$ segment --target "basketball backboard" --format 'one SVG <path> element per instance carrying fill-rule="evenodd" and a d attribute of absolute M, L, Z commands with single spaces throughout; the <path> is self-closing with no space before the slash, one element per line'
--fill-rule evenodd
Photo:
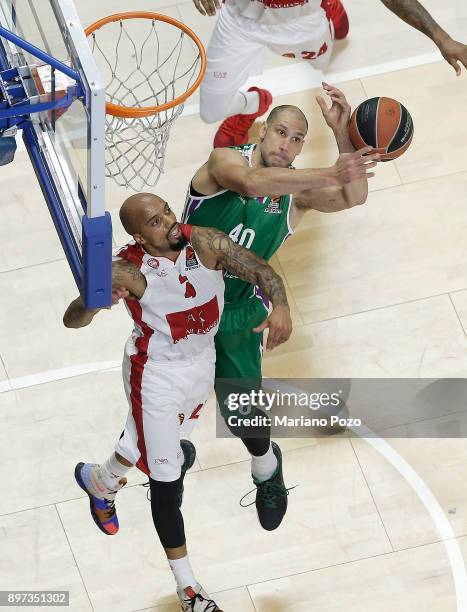
<path fill-rule="evenodd" d="M 0 30 L 0 71 L 17 67 L 32 110 L 36 104 L 58 100 L 66 89 L 77 82 L 78 86 L 67 108 L 54 111 L 31 112 L 30 119 L 23 126 L 23 138 L 79 289 L 88 307 L 106 306 L 110 303 L 111 283 L 111 216 L 105 212 L 105 93 L 101 78 L 72 0 L 0 0 L 0 25 L 72 69 L 66 77 L 60 68 L 51 68 L 46 57 L 38 59 L 36 50 L 24 47 L 20 41 L 5 37 L 6 33 Z"/>

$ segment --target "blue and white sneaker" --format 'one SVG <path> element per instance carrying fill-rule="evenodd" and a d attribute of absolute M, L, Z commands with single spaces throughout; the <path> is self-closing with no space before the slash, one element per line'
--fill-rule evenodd
<path fill-rule="evenodd" d="M 95 478 L 91 478 L 92 471 L 99 467 L 97 464 L 85 463 L 81 462 L 76 465 L 75 470 L 75 478 L 79 486 L 85 491 L 89 498 L 90 502 L 90 511 L 93 519 L 98 528 L 107 535 L 115 535 L 119 529 L 119 524 L 115 506 L 115 498 L 117 491 L 127 483 L 127 479 L 124 477 L 120 480 L 118 489 L 114 491 L 110 491 L 107 489 L 98 490 L 98 485 Z"/>

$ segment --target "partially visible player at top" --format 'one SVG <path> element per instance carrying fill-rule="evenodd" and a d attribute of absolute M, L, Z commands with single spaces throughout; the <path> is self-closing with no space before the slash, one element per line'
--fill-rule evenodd
<path fill-rule="evenodd" d="M 368 147 L 356 152 L 349 139 L 348 128 L 350 109 L 343 92 L 329 85 L 323 84 L 333 104 L 328 108 L 323 98 L 317 98 L 325 119 L 334 133 L 340 154 L 334 167 L 318 169 L 294 169 L 290 166 L 302 149 L 308 129 L 307 119 L 299 107 L 287 105 L 274 108 L 260 130 L 260 145 L 248 144 L 233 148 L 215 148 L 208 160 L 195 174 L 190 184 L 183 216 L 183 222 L 215 227 L 228 234 L 234 241 L 267 260 L 278 250 L 287 237 L 291 235 L 306 212 L 312 209 L 324 212 L 335 212 L 365 203 L 368 193 L 367 179 L 373 176 L 371 171 L 380 157 Z M 216 339 L 216 392 L 219 406 L 225 419 L 229 414 L 226 404 L 227 395 L 238 382 L 242 381 L 256 391 L 261 386 L 262 334 L 251 332 L 252 327 L 263 331 L 267 312 L 260 289 L 231 274 L 225 274 L 225 308 Z M 254 427 L 243 431 L 236 430 L 252 457 L 251 470 L 256 491 L 256 506 L 260 523 L 267 531 L 279 527 L 287 507 L 287 494 L 282 473 L 282 460 L 279 445 L 270 442 L 270 432 L 268 427 Z"/>
<path fill-rule="evenodd" d="M 127 471 L 135 465 L 149 476 L 153 522 L 176 580 L 182 610 L 189 612 L 222 612 L 194 578 L 188 557 L 181 507 L 185 472 L 194 464 L 196 452 L 192 442 L 180 439 L 182 426 L 185 436 L 190 434 L 211 392 L 214 379 L 214 338 L 222 311 L 224 289 L 223 270 L 260 284 L 275 306 L 267 324 L 272 334 L 271 348 L 289 338 L 292 327 L 283 281 L 266 262 L 238 245 L 218 230 L 179 224 L 166 201 L 153 194 L 141 193 L 129 197 L 121 206 L 120 217 L 126 230 L 135 240 L 119 250 L 112 266 L 113 303 L 125 298 L 127 309 L 134 322 L 134 329 L 125 346 L 122 370 L 129 411 L 125 428 L 112 454 L 102 465 L 79 463 L 74 472 L 79 485 L 89 496 L 91 514 L 97 526 L 108 535 L 115 535 L 119 528 L 115 507 L 116 494 L 126 483 Z M 89 325 L 100 309 L 87 310 L 79 296 L 68 306 L 63 323 L 68 327 L 77 328 Z"/>
<path fill-rule="evenodd" d="M 219 121 L 226 118 L 215 135 L 214 146 L 219 147 L 245 144 L 248 139 L 248 131 L 256 119 L 267 111 L 272 101 L 271 92 L 252 86 L 247 92 L 241 89 L 248 78 L 261 73 L 264 47 L 285 57 L 302 58 L 315 68 L 324 69 L 330 60 L 334 41 L 345 38 L 349 30 L 349 21 L 341 0 L 226 0 L 221 4 L 220 0 L 193 0 L 196 7 L 203 15 L 214 15 L 219 9 L 219 16 L 207 49 L 207 70 L 200 88 L 200 115 L 208 123 Z M 460 64 L 467 68 L 467 46 L 452 39 L 436 22 L 422 5 L 416 0 L 380 0 L 386 7 L 401 19 L 433 40 L 448 63 L 452 65 L 459 77 L 461 70 Z"/>

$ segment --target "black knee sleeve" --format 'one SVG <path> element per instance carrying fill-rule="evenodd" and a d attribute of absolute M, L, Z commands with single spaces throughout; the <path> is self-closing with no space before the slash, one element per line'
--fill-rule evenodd
<path fill-rule="evenodd" d="M 264 455 L 269 449 L 271 434 L 271 429 L 269 425 L 265 425 L 266 414 L 260 408 L 248 406 L 248 413 L 243 414 L 247 422 L 256 416 L 260 417 L 259 422 L 261 424 L 254 425 L 242 423 L 241 414 L 233 427 L 229 422 L 229 417 L 231 414 L 228 409 L 228 396 L 232 393 L 238 394 L 258 389 L 260 383 L 252 379 L 241 380 L 217 379 L 215 389 L 218 406 L 228 428 L 233 435 L 240 438 L 251 455 L 258 456 Z"/>
<path fill-rule="evenodd" d="M 181 546 L 185 543 L 184 521 L 179 506 L 180 497 L 183 481 L 182 477 L 174 481 L 168 482 L 156 481 L 149 477 L 151 496 L 151 508 L 154 525 L 158 534 L 160 540 L 164 548 L 175 548 Z"/>
<path fill-rule="evenodd" d="M 241 438 L 243 443 L 251 455 L 257 456 L 261 456 L 265 454 L 268 450 L 270 445 L 270 428 L 268 428 L 268 433 L 267 437 L 255 438 Z"/>

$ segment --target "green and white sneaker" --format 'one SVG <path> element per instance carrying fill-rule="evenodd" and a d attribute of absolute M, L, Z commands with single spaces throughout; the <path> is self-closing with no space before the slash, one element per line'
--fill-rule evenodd
<path fill-rule="evenodd" d="M 277 469 L 271 478 L 265 481 L 259 481 L 253 476 L 253 481 L 257 489 L 255 502 L 259 521 L 262 527 L 266 530 L 271 531 L 277 528 L 280 524 L 287 510 L 288 496 L 288 491 L 284 483 L 282 468 L 282 455 L 279 446 L 273 441 L 271 445 L 278 462 Z"/>

